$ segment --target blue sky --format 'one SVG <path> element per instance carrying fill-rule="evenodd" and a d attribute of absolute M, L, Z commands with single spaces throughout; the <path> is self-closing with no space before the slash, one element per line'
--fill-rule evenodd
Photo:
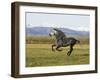
<path fill-rule="evenodd" d="M 40 13 L 28 13 L 30 12 L 26 13 L 26 27 L 34 27 L 38 26 L 45 27 L 55 27 L 60 28 L 58 27 L 73 29 L 73 30 L 84 31 L 89 31 L 90 20 L 90 16 L 88 15 L 84 15 L 80 14 L 82 15 L 76 14 L 54 14 Z"/>

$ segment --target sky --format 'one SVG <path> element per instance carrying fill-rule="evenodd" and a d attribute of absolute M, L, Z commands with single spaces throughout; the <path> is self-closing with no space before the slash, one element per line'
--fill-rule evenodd
<path fill-rule="evenodd" d="M 40 13 L 34 12 L 36 13 L 32 12 L 26 12 L 25 16 L 26 20 L 25 24 L 26 22 L 26 27 L 38 27 L 36 26 L 43 27 L 49 27 L 64 28 L 68 28 L 73 30 L 82 31 L 89 31 L 90 20 L 90 16 L 89 15 L 77 14 L 59 14 L 51 13 L 53 14 L 49 13 Z"/>

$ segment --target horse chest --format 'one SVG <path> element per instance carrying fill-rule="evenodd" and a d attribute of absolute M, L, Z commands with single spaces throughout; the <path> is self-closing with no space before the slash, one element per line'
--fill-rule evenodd
<path fill-rule="evenodd" d="M 56 40 L 56 45 L 62 45 L 63 44 L 62 40 Z"/>

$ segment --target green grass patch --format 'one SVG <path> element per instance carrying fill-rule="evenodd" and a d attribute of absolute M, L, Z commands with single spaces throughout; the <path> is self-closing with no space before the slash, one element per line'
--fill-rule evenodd
<path fill-rule="evenodd" d="M 53 44 L 41 44 L 37 43 L 39 44 L 26 44 L 26 67 L 30 67 L 43 66 L 57 66 L 72 65 L 76 65 L 85 64 L 89 64 L 89 46 L 88 44 L 76 45 L 75 44 L 74 49 L 71 55 L 72 56 L 67 56 L 67 53 L 69 49 L 69 47 L 67 47 L 61 48 L 64 50 L 60 52 L 56 51 L 54 53 L 51 49 L 51 45 Z"/>

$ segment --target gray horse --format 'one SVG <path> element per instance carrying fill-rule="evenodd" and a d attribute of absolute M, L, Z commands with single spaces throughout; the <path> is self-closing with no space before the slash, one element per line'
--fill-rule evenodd
<path fill-rule="evenodd" d="M 65 47 L 70 46 L 70 50 L 68 51 L 67 55 L 70 56 L 73 50 L 73 46 L 77 43 L 80 43 L 80 41 L 75 39 L 76 38 L 70 37 L 66 37 L 66 35 L 64 34 L 65 33 L 60 30 L 56 28 L 53 28 L 53 31 L 48 34 L 51 36 L 55 36 L 56 39 L 55 44 L 52 45 L 52 51 L 56 51 L 54 49 L 54 47 L 57 47 L 55 48 L 57 51 L 61 51 L 63 50 L 58 48 L 63 47 Z"/>

